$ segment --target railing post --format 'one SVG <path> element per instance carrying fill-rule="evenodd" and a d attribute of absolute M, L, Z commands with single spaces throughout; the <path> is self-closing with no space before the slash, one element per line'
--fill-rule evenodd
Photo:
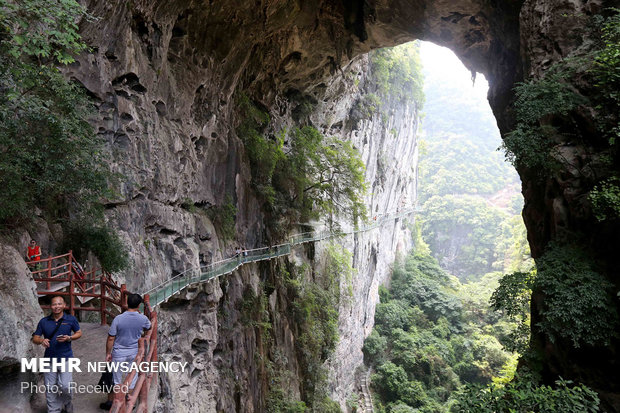
<path fill-rule="evenodd" d="M 122 312 L 126 311 L 128 307 L 127 306 L 127 295 L 126 284 L 122 284 L 121 287 L 121 293 L 120 297 L 121 309 Z"/>
<path fill-rule="evenodd" d="M 142 383 L 141 388 L 140 386 L 139 396 L 136 400 L 136 404 L 138 407 L 138 411 L 141 411 L 139 406 L 144 404 L 148 399 L 148 386 L 149 382 L 148 379 L 148 375 L 153 374 L 152 372 L 146 372 L 141 374 L 145 375 L 145 379 Z M 139 339 L 142 346 L 144 350 L 143 349 L 144 354 L 142 360 L 145 361 L 151 361 L 147 360 L 150 347 L 151 343 L 146 341 L 144 337 Z M 146 312 L 146 303 L 145 301 L 145 314 Z"/>
<path fill-rule="evenodd" d="M 155 328 L 153 332 L 151 337 L 155 336 L 153 340 L 152 338 L 152 344 L 154 347 L 153 355 L 151 361 L 155 363 L 158 359 L 157 346 L 158 348 L 158 327 L 157 314 L 154 310 L 152 313 L 151 322 L 155 324 Z"/>
<path fill-rule="evenodd" d="M 48 280 L 46 283 L 46 287 L 48 291 L 51 289 L 51 281 L 48 279 L 51 278 L 51 273 L 52 263 L 53 259 L 50 257 L 48 261 L 47 276 Z M 35 271 L 36 269 L 36 263 L 35 265 Z"/>
<path fill-rule="evenodd" d="M 150 299 L 150 294 L 145 294 L 143 298 L 144 302 L 144 307 L 145 311 L 144 312 L 146 316 L 150 318 L 151 314 Z"/>
<path fill-rule="evenodd" d="M 127 394 L 122 391 L 122 390 L 114 394 L 113 408 L 111 409 L 112 411 L 115 406 L 119 406 L 118 413 L 125 413 L 126 411 L 126 400 Z"/>
<path fill-rule="evenodd" d="M 75 316 L 74 305 L 74 276 L 72 268 L 72 251 L 69 251 L 69 306 L 69 311 L 72 316 Z"/>
<path fill-rule="evenodd" d="M 104 273 L 102 272 L 100 279 L 100 297 L 101 325 L 103 325 L 107 324 L 106 308 L 105 293 L 105 287 L 106 289 Z"/>

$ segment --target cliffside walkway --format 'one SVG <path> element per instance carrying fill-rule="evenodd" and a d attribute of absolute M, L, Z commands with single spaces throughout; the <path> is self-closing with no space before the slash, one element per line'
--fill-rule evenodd
<path fill-rule="evenodd" d="M 369 388 L 370 380 L 371 369 L 369 369 L 360 380 L 360 387 L 362 394 L 362 398 L 359 405 L 360 413 L 374 413 L 374 407 L 370 390 Z"/>
<path fill-rule="evenodd" d="M 272 259 L 290 254 L 293 247 L 297 245 L 368 231 L 377 228 L 390 221 L 418 212 L 418 209 L 409 209 L 399 212 L 378 216 L 367 225 L 347 231 L 334 231 L 308 232 L 295 235 L 290 238 L 289 242 L 273 246 L 244 251 L 236 257 L 230 258 L 197 268 L 192 268 L 154 287 L 143 293 L 144 295 L 149 294 L 151 306 L 155 307 L 189 286 L 205 282 L 223 275 L 231 273 L 244 264 Z"/>
<path fill-rule="evenodd" d="M 75 346 L 76 355 L 81 355 L 82 362 L 95 361 L 103 361 L 101 352 L 104 348 L 107 329 L 107 317 L 112 318 L 127 308 L 127 290 L 125 284 L 119 286 L 108 273 L 97 269 L 85 272 L 75 260 L 71 251 L 67 254 L 27 263 L 33 270 L 32 272 L 39 296 L 61 295 L 68 298 L 68 311 L 73 315 L 78 311 L 92 311 L 101 313 L 101 329 L 93 328 L 91 340 L 86 339 L 76 341 Z M 284 256 L 290 254 L 294 246 L 367 231 L 377 228 L 388 222 L 416 212 L 416 208 L 399 212 L 375 217 L 369 224 L 352 230 L 331 232 L 327 231 L 302 233 L 290 237 L 289 242 L 273 246 L 244 251 L 237 256 L 184 272 L 143 293 L 144 299 L 144 313 L 151 321 L 152 327 L 139 342 L 139 350 L 134 363 L 157 361 L 157 334 L 158 326 L 157 313 L 152 309 L 189 286 L 209 281 L 223 275 L 231 273 L 243 265 Z M 110 413 L 131 413 L 136 407 L 136 413 L 145 413 L 150 411 L 151 387 L 156 374 L 140 372 L 134 390 L 116 393 Z M 79 396 L 75 401 L 79 412 L 90 412 L 98 400 Z M 98 378 L 98 374 L 81 377 L 82 384 L 91 384 Z M 372 412 L 372 401 L 367 391 L 363 397 L 371 402 L 365 404 L 366 412 Z M 128 374 L 123 384 L 131 383 L 136 372 Z M 98 306 L 86 305 L 93 299 L 99 299 Z M 95 338 L 98 353 L 90 350 L 95 346 L 90 343 Z M 42 309 L 51 307 L 41 304 Z"/>

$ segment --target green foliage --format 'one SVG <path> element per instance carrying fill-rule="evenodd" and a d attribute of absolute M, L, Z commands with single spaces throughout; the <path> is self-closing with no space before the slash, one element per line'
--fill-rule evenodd
<path fill-rule="evenodd" d="M 575 347 L 585 344 L 591 345 L 608 343 L 612 337 L 617 336 L 618 326 L 618 316 L 613 297 L 613 285 L 598 271 L 595 261 L 581 249 L 575 246 L 552 243 L 541 258 L 537 262 L 538 272 L 534 288 L 545 295 L 544 306 L 541 310 L 542 321 L 536 325 L 552 339 L 561 338 L 570 340 Z"/>
<path fill-rule="evenodd" d="M 421 224 L 420 231 L 424 242 L 415 241 L 418 251 L 426 242 L 432 256 L 438 259 L 443 268 L 463 280 L 475 280 L 491 271 L 515 271 L 527 266 L 529 251 L 521 218 L 516 216 L 520 211 L 519 179 L 513 168 L 496 149 L 501 141 L 496 122 L 480 87 L 473 88 L 456 78 L 439 76 L 444 71 L 431 61 L 425 68 L 425 116 L 422 125 L 424 140 L 420 143 L 419 194 L 422 210 L 416 224 Z"/>
<path fill-rule="evenodd" d="M 620 9 L 614 8 L 610 8 L 612 14 L 602 22 L 601 33 L 602 47 L 595 55 L 592 73 L 595 78 L 595 84 L 601 96 L 599 97 L 600 103 L 597 107 L 602 116 L 603 121 L 601 122 L 600 127 L 609 138 L 609 143 L 614 146 L 620 137 L 620 119 L 618 115 L 620 109 Z"/>
<path fill-rule="evenodd" d="M 520 83 L 515 88 L 516 97 L 515 106 L 517 117 L 517 124 L 516 129 L 504 137 L 503 147 L 506 151 L 506 158 L 516 166 L 521 165 L 536 171 L 541 174 L 556 170 L 560 165 L 561 157 L 555 147 L 556 142 L 555 137 L 560 132 L 550 124 L 541 121 L 552 115 L 565 117 L 580 105 L 586 103 L 586 99 L 576 91 L 568 80 L 575 75 L 575 67 L 580 62 L 566 60 L 551 66 L 541 79 Z"/>
<path fill-rule="evenodd" d="M 614 220 L 620 217 L 620 179 L 617 177 L 612 177 L 601 182 L 590 191 L 589 198 L 592 205 L 592 210 L 594 215 L 598 221 Z"/>
<path fill-rule="evenodd" d="M 509 350 L 524 353 L 528 346 L 530 329 L 529 327 L 530 299 L 534 282 L 534 273 L 515 272 L 510 274 L 506 274 L 500 281 L 498 288 L 494 291 L 490 301 L 492 308 L 497 311 L 501 311 L 510 321 L 515 322 L 518 326 L 509 334 L 508 340 L 503 341 Z"/>
<path fill-rule="evenodd" d="M 352 253 L 344 247 L 331 243 L 326 246 L 326 255 L 325 272 L 338 278 L 341 286 L 339 291 L 346 293 L 346 295 L 340 297 L 348 302 L 353 298 L 353 277 L 356 273 L 356 269 L 352 267 Z"/>
<path fill-rule="evenodd" d="M 308 411 L 306 404 L 302 401 L 298 401 L 293 399 L 291 394 L 285 390 L 293 375 L 293 372 L 289 371 L 285 356 L 277 348 L 273 352 L 273 359 L 266 362 L 266 368 L 268 379 L 268 391 L 265 405 L 267 413 L 304 413 Z"/>
<path fill-rule="evenodd" d="M 490 206 L 486 200 L 480 197 L 464 195 L 445 195 L 443 196 L 433 196 L 424 203 L 422 230 L 425 239 L 434 255 L 443 258 L 442 265 L 451 272 L 462 278 L 475 278 L 494 269 L 494 264 L 502 252 L 497 248 L 501 240 L 507 236 L 508 226 L 508 215 L 499 208 Z"/>
<path fill-rule="evenodd" d="M 559 379 L 553 388 L 545 385 L 538 386 L 530 376 L 521 376 L 504 386 L 491 385 L 486 387 L 468 386 L 457 396 L 457 400 L 450 412 L 457 413 L 487 413 L 504 412 L 527 413 L 531 412 L 550 413 L 562 412 L 573 413 L 598 412 L 599 400 L 596 392 L 583 385 L 575 385 L 570 381 Z"/>
<path fill-rule="evenodd" d="M 516 180 L 515 174 L 491 145 L 479 141 L 477 136 L 467 136 L 444 131 L 440 135 L 431 137 L 427 143 L 427 154 L 421 156 L 420 169 L 421 189 L 420 198 L 423 202 L 435 195 L 463 194 L 472 195 L 491 195 L 503 189 L 512 182 Z"/>
<path fill-rule="evenodd" d="M 462 382 L 490 383 L 493 378 L 502 375 L 510 358 L 496 337 L 489 332 L 494 330 L 500 317 L 486 314 L 486 304 L 493 290 L 485 284 L 497 284 L 496 278 L 488 277 L 466 289 L 454 278 L 445 273 L 431 256 L 419 254 L 410 254 L 401 262 L 395 264 L 392 276 L 391 291 L 381 294 L 381 301 L 376 307 L 375 328 L 365 342 L 363 349 L 366 363 L 376 367 L 372 380 L 379 406 L 378 411 L 409 411 L 414 408 L 421 412 L 446 412 L 451 403 L 451 395 L 460 387 Z M 464 312 L 466 300 L 474 300 L 467 308 L 475 307 L 475 311 Z"/>
<path fill-rule="evenodd" d="M 407 312 L 409 307 L 407 302 L 402 300 L 391 300 L 384 303 L 379 303 L 376 308 L 375 315 L 375 322 L 381 333 L 386 334 L 395 329 L 405 329 L 409 324 L 409 316 Z"/>
<path fill-rule="evenodd" d="M 297 319 L 300 321 L 304 319 L 302 333 L 299 338 L 300 350 L 308 368 L 307 372 L 310 374 L 316 373 L 316 370 L 320 368 L 320 363 L 326 360 L 328 356 L 334 349 L 338 339 L 337 321 L 338 317 L 337 309 L 335 306 L 335 292 L 333 286 L 331 290 L 326 291 L 314 284 L 307 284 L 304 289 L 301 296 L 294 303 Z"/>
<path fill-rule="evenodd" d="M 296 269 L 285 275 L 287 287 L 292 298 L 291 303 L 295 323 L 297 327 L 297 335 L 296 346 L 301 369 L 303 372 L 302 397 L 312 411 L 329 412 L 340 412 L 339 406 L 328 397 L 327 378 L 327 372 L 324 363 L 332 353 L 338 341 L 338 308 L 340 301 L 341 284 L 348 282 L 346 272 L 352 272 L 350 265 L 351 254 L 334 245 L 328 245 L 326 252 L 326 260 L 324 268 L 320 271 L 314 274 L 314 281 L 306 280 L 303 273 L 300 269 Z"/>
<path fill-rule="evenodd" d="M 267 338 L 272 326 L 270 320 L 267 295 L 263 293 L 264 285 L 260 284 L 259 287 L 259 294 L 256 294 L 251 286 L 248 286 L 244 292 L 242 300 L 240 305 L 242 322 L 247 326 L 257 327 L 262 329 L 262 337 Z"/>
<path fill-rule="evenodd" d="M 0 106 L 0 184 L 3 188 L 0 198 L 0 221 L 31 216 L 34 205 L 42 207 L 48 212 L 54 214 L 64 205 L 83 204 L 84 210 L 107 190 L 107 177 L 100 151 L 100 144 L 87 120 L 91 106 L 84 92 L 74 84 L 69 84 L 55 68 L 44 66 L 39 67 L 12 62 L 13 70 L 1 77 L 2 90 L 6 98 Z M 7 58 L 0 55 L 0 60 Z"/>
<path fill-rule="evenodd" d="M 372 383 L 384 397 L 386 401 L 402 401 L 408 405 L 414 407 L 419 406 L 426 397 L 423 387 L 419 382 L 409 380 L 407 374 L 403 368 L 391 362 L 387 362 L 378 367 L 377 372 L 372 378 Z"/>
<path fill-rule="evenodd" d="M 290 194 L 286 203 L 299 212 L 301 222 L 322 216 L 340 213 L 356 222 L 358 218 L 365 219 L 366 215 L 363 199 L 366 189 L 364 173 L 365 168 L 357 150 L 348 142 L 333 138 L 326 138 L 314 127 L 306 126 L 300 129 L 296 128 L 290 133 L 291 147 L 285 162 L 279 165 L 277 174 L 274 178 L 274 186 L 281 194 Z"/>
<path fill-rule="evenodd" d="M 363 95 L 362 95 L 360 99 L 356 102 L 352 110 L 352 117 L 355 119 L 371 119 L 374 114 L 379 112 L 382 106 L 382 103 L 380 99 L 376 94 L 372 93 L 368 93 Z"/>
<path fill-rule="evenodd" d="M 567 58 L 551 66 L 542 78 L 518 84 L 515 90 L 517 98 L 515 104 L 517 123 L 516 129 L 505 137 L 503 146 L 506 151 L 506 158 L 516 165 L 521 165 L 536 171 L 541 177 L 568 163 L 561 155 L 556 146 L 559 141 L 582 139 L 582 137 L 571 132 L 559 130 L 548 121 L 553 117 L 564 119 L 565 123 L 571 124 L 570 113 L 581 105 L 591 103 L 596 107 L 599 129 L 608 137 L 610 145 L 614 145 L 620 135 L 620 92 L 620 9 L 608 9 L 612 13 L 606 20 L 599 17 L 601 43 L 595 51 L 579 59 Z M 585 73 L 592 76 L 595 89 L 589 101 L 570 83 L 577 84 L 577 78 Z"/>
<path fill-rule="evenodd" d="M 492 295 L 491 304 L 494 309 L 500 311 L 511 321 L 517 325 L 504 342 L 510 350 L 522 352 L 527 348 L 529 335 L 529 303 L 532 289 L 544 293 L 544 307 L 540 309 L 541 320 L 536 326 L 548 335 L 551 340 L 559 338 L 569 340 L 573 346 L 604 344 L 617 334 L 618 316 L 612 298 L 612 284 L 599 273 L 594 260 L 578 247 L 552 243 L 541 258 L 537 261 L 537 273 L 516 272 L 505 276 L 500 280 L 500 285 Z"/>
<path fill-rule="evenodd" d="M 421 62 L 419 54 L 419 47 L 417 43 L 413 42 L 392 48 L 386 48 L 374 50 L 370 53 L 371 71 L 372 80 L 375 85 L 377 92 L 384 100 L 389 99 L 393 99 L 397 101 L 416 103 L 420 109 L 424 103 L 423 82 L 423 76 L 421 72 Z"/>
<path fill-rule="evenodd" d="M 377 364 L 381 364 L 384 360 L 380 359 L 387 349 L 387 338 L 383 336 L 375 329 L 373 329 L 370 335 L 366 338 L 364 342 L 363 349 L 364 356 L 367 360 L 371 360 Z"/>
<path fill-rule="evenodd" d="M 394 268 L 392 286 L 392 297 L 397 300 L 402 300 L 412 307 L 419 307 L 430 320 L 434 322 L 438 321 L 440 317 L 446 317 L 455 329 L 460 329 L 461 305 L 450 285 L 451 280 L 432 257 L 417 255 L 407 257 L 403 267 L 398 266 Z"/>
<path fill-rule="evenodd" d="M 14 59 L 20 59 L 27 56 L 42 59 L 50 59 L 65 64 L 73 62 L 74 56 L 86 48 L 79 34 L 79 29 L 76 23 L 78 17 L 86 14 L 86 8 L 72 0 L 26 0 L 17 2 L 6 0 L 0 0 L 0 39 L 3 55 L 7 55 Z"/>
<path fill-rule="evenodd" d="M 106 192 L 108 175 L 100 153 L 100 144 L 87 120 L 93 108 L 83 90 L 73 83 L 67 82 L 57 68 L 53 66 L 55 62 L 65 63 L 73 61 L 72 55 L 86 48 L 77 33 L 76 20 L 85 10 L 73 0 L 49 1 L 29 0 L 19 3 L 0 1 L 0 183 L 3 189 L 0 199 L 0 222 L 5 223 L 30 217 L 35 206 L 54 216 L 68 207 L 88 209 Z"/>
<path fill-rule="evenodd" d="M 254 186 L 272 208 L 276 214 L 287 217 L 290 222 L 304 222 L 324 215 L 339 214 L 354 220 L 360 218 L 365 219 L 365 207 L 362 199 L 366 189 L 364 174 L 364 165 L 357 150 L 349 143 L 332 137 L 327 139 L 316 129 L 310 126 L 283 131 L 273 138 L 267 138 L 265 134 L 270 121 L 268 114 L 258 108 L 243 94 L 238 100 L 239 107 L 244 120 L 236 131 L 243 141 L 249 158 Z M 284 146 L 286 140 L 288 145 Z"/>
<path fill-rule="evenodd" d="M 126 247 L 116 233 L 108 227 L 101 225 L 94 225 L 85 222 L 77 221 L 71 223 L 67 229 L 65 236 L 63 247 L 66 250 L 73 250 L 78 257 L 83 257 L 85 252 L 90 251 L 97 257 L 103 269 L 110 272 L 115 272 L 129 267 L 129 259 Z"/>
<path fill-rule="evenodd" d="M 327 396 L 323 396 L 323 397 L 317 400 L 313 403 L 312 411 L 318 412 L 331 413 L 342 413 L 339 403 L 333 400 Z"/>
<path fill-rule="evenodd" d="M 215 224 L 219 229 L 223 240 L 230 240 L 234 239 L 236 230 L 235 228 L 235 224 L 237 209 L 230 195 L 227 195 L 223 204 L 219 205 L 213 206 L 206 211 L 210 219 L 214 221 Z"/>
<path fill-rule="evenodd" d="M 393 403 L 389 405 L 388 413 L 417 413 L 420 411 L 404 403 L 399 401 L 400 402 Z"/>
<path fill-rule="evenodd" d="M 245 148 L 249 158 L 253 184 L 264 197 L 273 204 L 275 195 L 271 182 L 276 166 L 285 159 L 285 155 L 283 151 L 283 146 L 284 142 L 281 136 L 271 139 L 266 138 L 263 134 L 270 121 L 269 115 L 265 112 L 259 109 L 245 94 L 239 95 L 238 102 L 241 114 L 245 117 L 237 129 L 237 133 L 244 143 Z"/>
<path fill-rule="evenodd" d="M 306 404 L 302 401 L 289 400 L 288 396 L 282 388 L 278 388 L 278 391 L 274 391 L 270 392 L 266 404 L 266 413 L 304 413 L 308 411 Z"/>
<path fill-rule="evenodd" d="M 73 56 L 87 48 L 78 34 L 77 20 L 86 15 L 84 7 L 72 0 L 26 0 L 18 2 L 0 0 L 0 185 L 3 189 L 0 195 L 0 227 L 10 226 L 33 218 L 35 208 L 41 208 L 48 219 L 61 222 L 66 230 L 65 244 L 79 255 L 89 249 L 97 256 L 104 268 L 110 271 L 117 271 L 128 266 L 127 254 L 119 237 L 104 225 L 100 199 L 109 194 L 108 183 L 113 177 L 103 159 L 102 146 L 88 120 L 94 109 L 84 90 L 75 83 L 67 81 L 56 66 L 74 61 Z"/>

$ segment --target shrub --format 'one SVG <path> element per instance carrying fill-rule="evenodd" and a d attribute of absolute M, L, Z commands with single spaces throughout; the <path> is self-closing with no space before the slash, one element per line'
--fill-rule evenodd
<path fill-rule="evenodd" d="M 26 0 L 22 2 L 0 1 L 0 185 L 3 189 L 0 195 L 0 225 L 31 217 L 36 206 L 54 218 L 72 208 L 90 209 L 106 192 L 109 175 L 100 153 L 100 144 L 87 120 L 92 110 L 92 106 L 83 89 L 65 79 L 56 66 L 72 62 L 73 56 L 86 48 L 79 35 L 75 21 L 85 13 L 84 8 L 72 0 L 58 1 Z"/>
<path fill-rule="evenodd" d="M 511 321 L 516 323 L 517 327 L 510 332 L 507 340 L 504 341 L 504 345 L 511 351 L 522 353 L 528 348 L 530 331 L 529 325 L 530 299 L 535 277 L 534 273 L 515 272 L 504 276 L 499 282 L 499 286 L 493 293 L 490 300 L 491 307 L 496 311 L 500 311 Z"/>
<path fill-rule="evenodd" d="M 230 195 L 227 195 L 223 204 L 219 205 L 213 206 L 207 210 L 207 214 L 212 221 L 213 221 L 220 231 L 221 236 L 225 240 L 233 240 L 236 232 L 235 225 L 237 210 Z"/>
<path fill-rule="evenodd" d="M 538 271 L 534 287 L 545 295 L 544 306 L 541 310 L 542 321 L 537 325 L 552 340 L 559 338 L 570 340 L 575 347 L 582 345 L 607 344 L 611 338 L 617 335 L 618 323 L 618 315 L 613 299 L 613 285 L 597 269 L 596 263 L 586 252 L 575 246 L 552 243 L 537 263 Z"/>
<path fill-rule="evenodd" d="M 257 190 L 278 215 L 285 212 L 289 221 L 296 222 L 316 219 L 323 215 L 339 214 L 352 219 L 365 218 L 365 209 L 363 198 L 366 188 L 364 177 L 364 165 L 357 151 L 350 143 L 334 138 L 326 138 L 315 128 L 307 126 L 289 131 L 283 130 L 274 137 L 265 136 L 270 120 L 268 114 L 262 111 L 245 96 L 241 95 L 238 100 L 241 114 L 244 118 L 237 130 L 239 137 L 243 140 L 249 160 L 252 173 L 252 182 Z M 286 154 L 284 144 L 287 137 L 289 142 Z"/>
<path fill-rule="evenodd" d="M 592 210 L 594 215 L 598 221 L 603 221 L 617 219 L 620 215 L 620 179 L 617 177 L 613 177 L 602 181 L 590 191 L 589 198 L 592 205 Z"/>
<path fill-rule="evenodd" d="M 402 367 L 390 362 L 386 362 L 377 369 L 377 373 L 372 376 L 372 382 L 381 394 L 383 399 L 387 401 L 401 401 L 412 407 L 421 405 L 426 398 L 426 395 L 422 386 L 419 382 L 409 381 L 406 372 Z"/>
<path fill-rule="evenodd" d="M 283 274 L 287 279 L 288 288 L 293 290 L 292 306 L 294 319 L 298 329 L 296 344 L 300 366 L 303 372 L 302 393 L 303 398 L 313 411 L 334 412 L 340 409 L 328 396 L 327 379 L 327 373 L 324 363 L 332 353 L 338 341 L 338 306 L 340 298 L 341 281 L 343 267 L 346 267 L 347 255 L 337 251 L 335 246 L 331 246 L 327 249 L 328 255 L 325 267 L 320 271 L 314 274 L 314 281 L 307 281 L 303 280 L 296 282 L 290 279 L 304 276 L 296 270 Z"/>
<path fill-rule="evenodd" d="M 241 95 L 238 99 L 238 103 L 241 114 L 244 118 L 240 125 L 237 129 L 237 133 L 243 142 L 250 162 L 250 166 L 252 174 L 252 182 L 259 191 L 270 203 L 274 203 L 272 184 L 272 179 L 274 171 L 277 165 L 285 159 L 285 155 L 283 149 L 284 140 L 282 135 L 269 139 L 264 136 L 264 132 L 270 121 L 269 115 L 265 112 L 261 110 L 245 95 Z"/>
<path fill-rule="evenodd" d="M 127 268 L 129 265 L 129 259 L 126 247 L 118 235 L 111 229 L 105 226 L 93 225 L 79 221 L 71 223 L 65 235 L 64 246 L 65 250 L 72 250 L 76 253 L 78 257 L 83 256 L 85 252 L 90 251 L 97 257 L 103 269 L 107 271 L 114 272 Z"/>
<path fill-rule="evenodd" d="M 384 99 L 394 99 L 398 101 L 409 102 L 416 102 L 421 109 L 424 100 L 422 67 L 419 52 L 419 47 L 417 43 L 409 43 L 397 47 L 377 49 L 370 53 L 371 71 L 371 78 L 379 95 Z"/>
<path fill-rule="evenodd" d="M 375 329 L 373 329 L 370 335 L 365 339 L 363 347 L 363 352 L 368 364 L 380 364 L 385 360 L 382 360 L 383 354 L 387 349 L 387 338 L 380 335 L 380 333 Z"/>
<path fill-rule="evenodd" d="M 327 139 L 315 128 L 307 126 L 302 128 L 296 128 L 290 133 L 291 147 L 286 159 L 277 170 L 277 174 L 274 178 L 274 188 L 284 195 L 288 205 L 298 211 L 301 220 L 304 221 L 334 214 L 342 215 L 356 222 L 359 218 L 366 219 L 366 213 L 363 197 L 366 187 L 364 174 L 365 168 L 357 150 L 350 143 L 333 137 Z"/>
<path fill-rule="evenodd" d="M 609 143 L 614 146 L 620 137 L 620 119 L 618 115 L 620 112 L 620 84 L 620 9 L 614 8 L 610 8 L 611 15 L 606 19 L 601 22 L 601 39 L 602 43 L 601 48 L 595 55 L 592 73 L 595 78 L 595 84 L 600 94 L 599 98 L 601 103 L 597 105 L 597 109 L 602 115 L 602 121 L 599 125 L 601 130 L 609 137 Z"/>
<path fill-rule="evenodd" d="M 540 174 L 546 174 L 560 167 L 562 157 L 557 153 L 555 135 L 560 133 L 555 127 L 547 123 L 545 119 L 552 115 L 565 117 L 578 106 L 588 101 L 576 91 L 568 81 L 575 73 L 575 66 L 580 63 L 570 60 L 566 60 L 551 66 L 541 79 L 520 83 L 515 88 L 516 97 L 515 106 L 517 117 L 517 125 L 515 129 L 504 137 L 502 146 L 505 150 L 507 160 L 517 167 L 523 166 L 536 171 Z"/>
<path fill-rule="evenodd" d="M 517 124 L 515 130 L 505 136 L 503 146 L 506 151 L 506 158 L 516 166 L 524 166 L 535 171 L 541 176 L 548 174 L 567 162 L 556 149 L 557 135 L 571 133 L 570 140 L 584 138 L 573 133 L 578 127 L 562 132 L 548 122 L 552 116 L 563 118 L 569 124 L 571 111 L 584 104 L 593 104 L 597 111 L 598 128 L 608 139 L 610 145 L 615 146 L 620 135 L 620 92 L 620 9 L 610 8 L 610 17 L 594 16 L 601 30 L 593 36 L 600 36 L 601 41 L 596 50 L 580 58 L 567 58 L 551 66 L 541 79 L 520 83 L 515 87 L 516 97 L 515 106 L 517 117 Z M 591 76 L 595 89 L 588 100 L 569 83 L 578 76 L 585 75 Z"/>
<path fill-rule="evenodd" d="M 486 387 L 468 385 L 459 393 L 451 410 L 454 413 L 487 413 L 504 412 L 527 413 L 531 412 L 548 413 L 562 412 L 567 413 L 577 413 L 598 412 L 599 400 L 596 392 L 583 385 L 575 385 L 570 381 L 559 379 L 555 384 L 555 388 L 544 385 L 538 386 L 530 376 L 519 376 L 513 381 L 504 386 L 491 385 Z"/>

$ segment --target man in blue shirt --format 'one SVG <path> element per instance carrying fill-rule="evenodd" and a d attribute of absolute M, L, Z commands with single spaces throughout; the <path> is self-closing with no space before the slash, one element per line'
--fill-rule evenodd
<path fill-rule="evenodd" d="M 151 328 L 150 320 L 144 315 L 139 312 L 139 307 L 143 300 L 139 294 L 129 294 L 127 300 L 128 310 L 121 314 L 115 317 L 110 327 L 106 344 L 106 361 L 111 362 L 120 363 L 125 362 L 130 363 L 134 361 L 138 351 L 138 342 L 142 335 L 143 331 Z M 125 376 L 119 369 L 114 369 L 113 374 L 114 385 L 119 385 L 123 383 Z M 102 409 L 109 410 L 111 406 L 114 395 L 110 394 L 107 402 L 99 404 Z M 135 374 L 133 379 L 129 386 L 129 390 L 134 388 L 139 374 Z"/>
<path fill-rule="evenodd" d="M 42 318 L 39 322 L 36 330 L 33 334 L 32 343 L 45 347 L 44 357 L 64 360 L 73 357 L 71 342 L 80 338 L 82 334 L 77 318 L 63 312 L 66 306 L 63 296 L 53 296 L 51 303 L 51 312 L 50 316 Z M 63 409 L 68 413 L 73 413 L 72 396 L 69 390 L 69 384 L 72 380 L 72 373 L 68 371 L 56 371 L 44 373 L 45 384 L 47 389 L 46 396 L 48 413 L 60 413 Z M 55 388 L 59 391 L 48 391 Z"/>

